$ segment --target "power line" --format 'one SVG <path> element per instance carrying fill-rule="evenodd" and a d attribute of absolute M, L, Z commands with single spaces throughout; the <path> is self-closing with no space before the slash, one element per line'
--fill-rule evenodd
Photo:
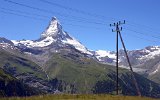
<path fill-rule="evenodd" d="M 131 29 L 127 28 L 124 28 L 127 30 L 140 34 L 145 36 L 149 36 L 155 39 L 160 39 L 160 37 L 153 35 L 141 32 Z"/>
<path fill-rule="evenodd" d="M 66 25 L 75 26 L 73 27 L 77 26 L 75 27 L 86 28 L 90 28 L 98 30 L 102 30 L 104 28 L 96 27 L 86 26 L 75 24 L 62 22 L 64 23 L 61 24 Z"/>
<path fill-rule="evenodd" d="M 132 22 L 133 23 L 128 23 L 128 25 L 134 27 L 138 29 L 147 31 L 148 32 L 149 31 L 158 36 L 160 36 L 160 33 L 158 32 L 157 32 L 159 30 L 156 29 L 150 26 L 146 25 L 144 25 Z M 156 32 L 155 29 L 156 30 L 157 30 Z"/>
<path fill-rule="evenodd" d="M 7 10 L 9 11 L 3 11 L 1 10 L 1 13 L 12 14 L 13 15 L 20 16 L 33 19 L 41 20 L 45 20 L 45 17 L 48 18 L 46 17 L 51 17 L 49 16 L 45 16 L 43 15 L 31 13 L 22 11 L 9 9 L 8 8 L 4 8 L 0 7 L 2 8 L 0 9 Z M 60 19 L 63 19 L 67 21 L 69 21 L 82 22 L 96 24 L 104 26 L 105 25 L 107 24 L 96 22 L 82 20 L 78 20 L 73 18 L 72 19 L 68 19 L 68 17 L 61 16 L 62 18 Z M 9 2 L 13 4 L 19 5 L 25 7 L 30 8 L 35 10 L 36 9 L 39 11 L 41 11 L 41 9 L 39 8 L 32 7 L 31 6 L 23 4 L 22 4 L 15 2 L 14 2 L 10 0 L 3 0 Z M 156 36 L 152 34 L 152 35 L 147 34 L 147 35 L 152 37 L 156 39 L 160 39 L 160 37 L 157 36 L 159 35 Z M 133 30 L 132 29 L 133 32 L 138 33 L 142 35 L 146 35 L 146 33 L 141 32 Z M 71 25 L 73 26 L 77 26 L 81 27 L 83 25 L 79 26 L 81 25 Z M 30 17 L 33 15 L 34 16 L 38 16 L 36 17 Z M 51 12 L 49 13 L 54 13 L 52 12 L 48 11 L 48 13 Z M 38 17 L 44 17 L 43 19 Z M 42 10 L 42 12 L 45 12 L 45 9 L 44 11 Z M 19 13 L 21 14 L 16 14 Z M 30 15 L 31 15 L 31 16 L 27 16 Z M 11 11 L 13 12 L 10 12 Z M 24 15 L 25 14 L 27 15 Z"/>
<path fill-rule="evenodd" d="M 99 20 L 98 22 L 88 21 L 91 19 L 81 18 L 76 16 L 72 16 L 64 14 L 57 12 L 53 11 L 55 12 L 48 10 L 39 8 L 30 6 L 25 4 L 19 3 L 9 0 L 3 0 L 9 3 L 15 4 L 21 6 L 29 8 L 43 12 L 52 14 L 54 13 L 58 15 L 64 17 L 64 15 L 67 19 L 69 16 L 73 18 L 71 19 L 78 19 L 80 23 L 81 20 L 81 22 L 85 22 L 95 24 L 102 25 L 106 25 L 104 21 L 100 22 Z M 39 1 L 52 5 L 62 8 L 68 10 L 72 11 L 86 15 L 96 17 L 96 18 L 99 17 L 103 19 L 107 17 L 104 16 L 95 14 L 86 12 L 84 11 L 69 7 L 65 6 L 52 2 L 45 0 L 39 0 Z M 132 26 L 137 26 L 137 25 L 145 27 L 145 28 L 148 27 L 147 29 L 153 30 L 154 29 L 150 27 L 145 25 L 134 23 L 133 22 L 128 24 Z M 112 20 L 115 20 L 115 18 L 112 18 Z"/>
<path fill-rule="evenodd" d="M 22 14 L 17 14 L 17 13 L 15 13 L 16 12 L 16 10 L 13 10 L 13 12 L 9 12 L 9 9 L 3 8 L 8 11 L 3 11 L 3 10 L 0 10 L 0 13 L 11 14 L 11 15 L 19 16 L 19 17 L 25 17 L 25 18 L 29 18 L 29 19 L 36 19 L 36 20 L 41 20 L 42 21 L 43 20 L 43 21 L 47 21 L 47 19 L 38 18 L 38 17 L 31 17 L 31 16 L 27 16 Z M 99 27 L 84 26 L 84 25 L 71 24 L 71 23 L 62 22 L 63 25 L 69 25 L 74 27 L 80 27 L 80 28 L 92 28 L 92 29 L 96 29 L 96 30 L 102 30 L 102 28 Z M 28 12 L 21 12 L 20 10 L 19 13 L 29 14 L 29 15 L 32 15 L 32 13 L 28 13 Z M 1 9 L 1 7 L 0 8 Z M 41 17 L 39 16 L 39 17 Z M 13 12 L 14 12 L 14 13 Z M 46 16 L 47 17 L 47 16 Z"/>
<path fill-rule="evenodd" d="M 6 11 L 9 11 L 8 13 L 10 13 L 10 11 L 13 12 L 14 12 L 14 16 L 15 15 L 17 15 L 16 13 L 21 13 L 19 14 L 18 15 L 22 14 L 26 14 L 27 16 L 24 17 L 26 17 L 29 15 L 31 15 L 39 17 L 46 18 L 50 17 L 51 16 L 46 16 L 38 14 L 30 13 L 17 10 L 14 10 L 0 7 L 0 9 L 5 10 L 5 12 L 6 14 L 7 12 Z M 68 21 L 80 22 L 84 22 L 86 21 L 83 21 L 72 19 L 60 18 Z M 95 22 L 95 23 L 92 24 L 99 24 Z M 93 23 L 91 22 L 86 22 L 88 23 Z M 83 27 L 82 24 L 81 26 Z M 91 27 L 94 28 L 96 27 Z M 78 26 L 77 24 L 76 26 Z M 97 27 L 96 29 L 98 29 Z M 4 11 L 3 10 L 3 12 L 4 12 Z M 13 14 L 13 13 L 12 13 L 12 14 Z M 23 15 L 23 16 L 24 16 L 24 15 Z"/>
<path fill-rule="evenodd" d="M 1 13 L 9 14 L 19 16 L 31 19 L 42 20 L 40 21 L 45 21 L 45 19 L 34 17 L 24 15 L 11 12 L 0 10 Z"/>
<path fill-rule="evenodd" d="M 14 10 L 6 8 L 0 7 L 0 9 L 7 11 L 16 13 L 25 14 L 28 16 L 29 15 L 31 15 L 39 17 L 46 18 L 50 17 L 51 16 L 46 16 L 38 14 L 26 12 L 17 10 Z M 61 17 L 61 19 L 70 21 L 79 22 L 86 22 L 86 21 L 79 20 L 73 19 L 67 19 L 63 17 Z M 94 22 L 92 22 L 88 22 L 87 23 L 100 24 L 96 22 L 92 23 Z"/>
<path fill-rule="evenodd" d="M 47 4 L 61 8 L 66 10 L 70 10 L 70 11 L 78 13 L 89 16 L 94 17 L 98 18 L 97 17 L 105 19 L 107 18 L 104 16 L 93 13 L 86 12 L 81 10 L 69 7 L 56 3 L 52 1 L 51 3 L 51 1 L 43 0 L 38 0 L 40 1 Z M 112 18 L 108 18 L 113 21 L 116 19 Z"/>
<path fill-rule="evenodd" d="M 82 21 L 88 23 L 96 24 L 101 25 L 106 25 L 106 24 L 101 22 L 97 22 L 89 21 L 91 19 L 82 18 L 75 16 L 68 15 L 57 12 L 55 12 L 48 10 L 35 7 L 24 4 L 16 2 L 9 0 L 3 0 L 9 3 L 21 6 L 32 9 L 46 13 L 55 14 L 60 15 L 58 16 L 67 17 L 65 18 L 71 17 L 73 19 L 77 19 L 78 21 Z"/>
<path fill-rule="evenodd" d="M 0 9 L 3 9 L 0 11 L 5 10 L 6 11 L 18 13 L 28 15 L 39 17 L 46 18 L 50 17 L 48 16 L 42 15 L 34 13 L 25 12 L 23 11 L 10 9 L 6 8 L 0 7 Z"/>
<path fill-rule="evenodd" d="M 100 17 L 100 18 L 103 18 L 103 19 L 107 17 L 101 15 L 97 15 L 98 14 L 89 13 L 81 10 L 83 10 L 75 9 L 75 8 L 71 8 L 71 7 L 69 7 L 59 4 L 52 1 L 52 2 L 51 1 L 47 1 L 47 0 L 38 0 L 47 4 L 51 5 L 56 6 L 60 8 L 62 8 L 66 10 L 70 10 L 70 11 L 76 12 L 76 13 L 80 13 L 85 15 L 87 15 L 92 17 Z M 143 27 L 151 31 L 152 30 L 152 33 L 153 33 L 153 30 L 155 30 L 155 29 L 153 29 L 154 28 L 147 25 L 138 24 L 138 23 L 131 22 L 131 23 L 130 22 L 128 23 L 129 25 L 134 26 L 134 27 L 138 25 Z M 112 21 L 117 20 L 115 18 L 110 18 Z M 128 22 L 128 21 L 127 21 Z M 160 34 L 160 33 L 159 33 Z M 160 36 L 160 35 L 159 36 Z"/>
<path fill-rule="evenodd" d="M 55 13 L 59 15 L 62 15 L 59 13 L 55 12 L 51 12 L 51 11 L 39 8 L 30 6 L 25 4 L 20 3 L 9 0 L 3 0 L 6 2 L 10 3 L 21 6 L 32 9 L 42 12 L 54 14 L 52 13 Z"/>
<path fill-rule="evenodd" d="M 49 16 L 42 15 L 34 13 L 25 12 L 23 11 L 10 9 L 6 8 L 0 7 L 0 9 L 8 11 L 17 12 L 15 13 L 20 13 L 28 15 L 32 15 L 44 18 L 48 18 Z"/>
<path fill-rule="evenodd" d="M 136 34 L 124 34 L 131 37 L 134 37 L 139 39 L 144 40 L 148 42 L 152 42 L 152 43 L 159 43 L 160 41 L 152 40 L 151 39 L 148 39 L 143 37 L 140 37 L 139 35 L 136 35 Z M 130 31 L 129 29 L 128 31 L 136 33 L 138 33 L 134 31 Z M 127 30 L 127 29 L 126 29 Z"/>
<path fill-rule="evenodd" d="M 133 22 L 129 22 L 130 24 L 130 25 L 135 26 L 139 25 L 137 26 L 142 26 L 142 27 L 147 29 L 150 30 L 156 30 L 154 28 L 150 26 L 137 23 Z"/>
<path fill-rule="evenodd" d="M 102 16 L 101 15 L 97 15 L 92 13 L 85 12 L 81 10 L 69 7 L 65 6 L 62 5 L 57 3 L 45 0 L 38 0 L 45 3 L 46 3 L 50 5 L 56 6 L 60 8 L 62 8 L 66 10 L 69 10 L 74 12 L 79 13 L 90 16 L 94 17 L 101 17 L 102 19 Z M 153 28 L 149 27 L 149 26 L 135 23 L 131 22 L 133 23 L 129 23 L 129 25 L 134 26 L 134 27 L 138 25 L 141 26 L 142 26 L 148 29 L 148 28 L 153 30 Z M 151 36 L 156 38 L 158 37 L 155 36 Z M 104 15 L 103 18 L 105 18 Z M 97 16 L 95 16 L 95 15 L 96 15 Z M 152 32 L 153 34 L 153 31 Z M 160 36 L 160 35 L 159 34 L 159 36 Z"/>

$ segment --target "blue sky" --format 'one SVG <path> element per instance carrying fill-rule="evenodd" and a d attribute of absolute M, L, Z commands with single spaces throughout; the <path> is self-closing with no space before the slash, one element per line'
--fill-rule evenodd
<path fill-rule="evenodd" d="M 159 17 L 160 19 L 160 5 L 159 7 L 160 1 L 158 0 L 44 0 L 55 3 L 53 5 L 45 3 L 40 0 L 8 0 L 18 3 L 26 5 L 33 7 L 33 8 L 30 8 L 11 3 L 4 0 L 0 0 L 0 36 L 5 38 L 14 40 L 29 39 L 33 40 L 39 38 L 41 33 L 43 32 L 48 25 L 49 21 L 50 21 L 52 16 L 56 16 L 61 23 L 63 27 L 63 29 L 78 40 L 88 48 L 92 50 L 115 50 L 115 39 L 116 33 L 111 32 L 111 29 L 115 27 L 109 27 L 109 24 L 122 20 L 126 20 L 126 24 L 122 25 L 123 29 L 122 33 L 127 49 L 131 50 L 134 49 L 140 49 L 152 45 L 160 45 L 160 33 L 159 31 L 160 27 L 159 23 L 160 23 Z M 36 8 L 45 10 L 43 11 L 38 10 L 34 8 Z"/>

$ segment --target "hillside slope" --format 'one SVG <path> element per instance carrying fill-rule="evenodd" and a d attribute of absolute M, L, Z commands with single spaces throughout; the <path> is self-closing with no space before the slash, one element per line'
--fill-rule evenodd
<path fill-rule="evenodd" d="M 78 53 L 70 55 L 70 53 L 67 53 L 63 51 L 64 52 L 52 54 L 52 57 L 46 64 L 47 67 L 44 68 L 48 74 L 51 80 L 52 78 L 57 78 L 58 80 L 62 80 L 61 83 L 60 87 L 57 88 L 64 93 L 91 93 L 109 93 L 114 94 L 116 85 L 116 76 L 115 67 L 110 65 L 102 64 L 96 62 L 92 59 L 86 58 L 78 54 Z M 133 81 L 131 77 L 131 73 L 128 70 L 119 68 L 119 91 L 124 95 L 137 95 Z M 159 85 L 137 74 L 136 73 L 136 78 L 143 96 L 147 96 L 160 97 L 160 89 Z"/>
<path fill-rule="evenodd" d="M 45 84 L 45 80 L 47 80 L 47 77 L 43 70 L 36 64 L 31 61 L 28 60 L 24 58 L 18 56 L 14 54 L 12 54 L 3 50 L 0 50 L 0 68 L 1 68 L 14 77 L 23 82 L 26 84 L 27 84 L 31 87 L 33 87 L 37 88 L 37 87 L 42 90 L 44 90 L 49 89 L 43 84 Z"/>
<path fill-rule="evenodd" d="M 39 89 L 32 88 L 28 86 L 22 82 L 13 77 L 2 69 L 0 67 L 0 97 L 16 96 L 25 96 L 36 95 L 41 94 L 44 92 L 37 90 Z"/>

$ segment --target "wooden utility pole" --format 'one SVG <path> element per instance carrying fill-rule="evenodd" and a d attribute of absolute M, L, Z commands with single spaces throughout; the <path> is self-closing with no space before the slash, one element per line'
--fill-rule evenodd
<path fill-rule="evenodd" d="M 122 37 L 121 33 L 119 31 L 119 35 L 121 40 L 122 45 L 124 49 L 125 54 L 130 68 L 132 75 L 131 73 L 133 81 L 137 91 L 137 93 L 140 97 L 141 95 L 141 94 L 140 90 L 138 86 L 138 83 L 137 82 L 132 68 L 131 65 L 128 54 L 127 55 L 127 51 L 123 40 Z"/>
<path fill-rule="evenodd" d="M 118 42 L 119 34 L 121 30 L 120 31 L 119 26 L 123 23 L 120 22 L 116 22 L 118 23 L 110 24 L 110 26 L 112 26 L 116 27 L 116 30 L 113 30 L 112 28 L 112 32 L 116 32 L 117 33 L 116 36 L 116 77 L 117 75 L 116 80 L 116 94 L 118 95 L 119 94 L 118 91 L 119 90 L 118 83 L 119 83 L 118 80 L 118 57 L 119 59 L 118 54 L 118 50 L 119 52 L 118 47 Z"/>
<path fill-rule="evenodd" d="M 118 51 L 118 37 L 119 33 L 118 35 L 119 31 L 117 31 L 116 42 L 116 56 L 117 54 L 116 61 L 116 73 L 117 71 L 116 75 L 117 73 L 116 82 L 117 83 L 116 86 L 117 90 L 116 93 L 118 96 L 118 89 L 119 91 L 118 85 L 119 81 L 118 83 L 118 57 L 119 59 L 118 54 L 119 54 Z M 116 30 L 119 30 L 118 23 L 116 26 Z"/>
<path fill-rule="evenodd" d="M 116 30 L 113 30 L 112 28 L 112 32 L 116 32 L 117 33 L 116 38 L 116 57 L 117 55 L 116 60 L 116 75 L 117 73 L 116 77 L 117 75 L 116 80 L 116 94 L 118 95 L 119 94 L 118 91 L 119 90 L 118 85 L 119 81 L 118 83 L 118 57 L 119 59 L 118 54 L 118 38 L 120 35 L 120 38 L 122 45 L 124 49 L 125 54 L 130 68 L 133 81 L 137 91 L 137 93 L 140 97 L 141 95 L 141 94 L 140 90 L 138 86 L 138 83 L 137 82 L 132 68 L 131 65 L 127 52 L 123 39 L 121 34 L 120 31 L 122 31 L 122 27 L 119 28 L 120 25 L 125 24 L 125 19 L 123 23 L 120 21 L 116 23 L 112 24 L 114 25 L 110 24 L 110 26 L 112 26 L 116 27 Z"/>

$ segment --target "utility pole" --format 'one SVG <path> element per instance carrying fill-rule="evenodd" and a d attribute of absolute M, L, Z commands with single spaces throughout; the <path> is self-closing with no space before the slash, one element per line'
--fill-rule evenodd
<path fill-rule="evenodd" d="M 112 24 L 114 25 L 110 24 L 110 26 L 112 26 L 116 27 L 116 30 L 113 30 L 112 28 L 112 32 L 117 32 L 116 41 L 116 56 L 117 54 L 116 63 L 116 69 L 117 73 L 116 82 L 116 93 L 118 96 L 118 36 L 120 36 L 120 38 L 122 45 L 124 49 L 125 54 L 130 68 L 133 81 L 137 91 L 137 93 L 140 97 L 141 95 L 141 94 L 140 90 L 138 86 L 138 83 L 137 82 L 132 68 L 131 65 L 127 52 L 123 39 L 121 34 L 120 31 L 122 31 L 122 27 L 119 28 L 120 25 L 125 24 L 125 19 L 123 23 L 120 21 L 116 23 Z"/>
<path fill-rule="evenodd" d="M 119 94 L 118 91 L 119 90 L 118 83 L 119 83 L 118 80 L 118 57 L 119 59 L 118 54 L 118 38 L 119 34 L 122 29 L 123 28 L 119 29 L 119 27 L 120 25 L 126 23 L 124 22 L 125 23 L 118 22 L 117 23 L 111 24 L 110 23 L 110 28 L 112 26 L 116 27 L 116 30 L 113 30 L 112 28 L 112 32 L 116 32 L 117 33 L 116 36 L 116 77 L 117 75 L 116 80 L 116 94 L 118 95 Z"/>

